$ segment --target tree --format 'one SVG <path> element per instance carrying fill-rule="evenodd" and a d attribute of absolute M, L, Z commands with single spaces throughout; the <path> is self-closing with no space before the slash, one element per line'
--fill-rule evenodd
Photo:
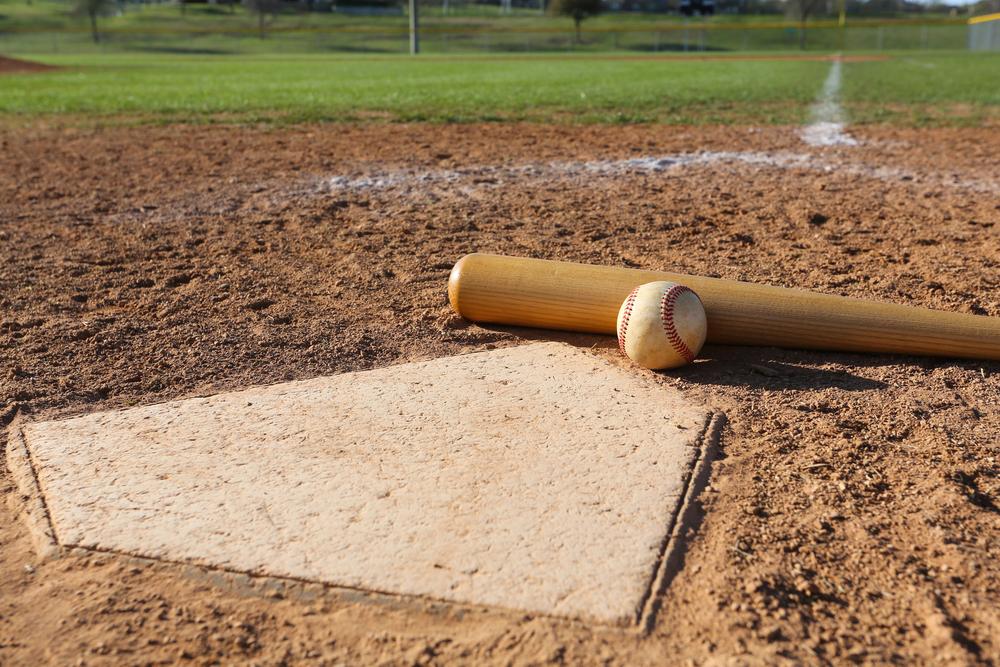
<path fill-rule="evenodd" d="M 567 16 L 571 17 L 574 21 L 576 33 L 576 42 L 581 44 L 581 37 L 580 32 L 581 22 L 586 18 L 599 15 L 604 10 L 602 0 L 552 0 L 549 4 L 549 13 L 556 15 Z"/>
<path fill-rule="evenodd" d="M 276 19 L 277 15 L 281 8 L 281 0 L 243 0 L 243 4 L 252 12 L 256 14 L 258 19 L 258 34 L 260 39 L 266 38 L 266 28 Z"/>
<path fill-rule="evenodd" d="M 85 15 L 89 17 L 93 42 L 97 44 L 100 40 L 97 21 L 98 17 L 113 14 L 117 6 L 116 0 L 75 0 L 75 12 L 80 15 Z"/>
<path fill-rule="evenodd" d="M 825 4 L 825 0 L 790 0 L 788 7 L 793 14 L 793 17 L 797 19 L 799 23 L 799 42 L 800 50 L 804 50 L 806 45 L 806 26 L 808 18 L 819 10 Z"/>

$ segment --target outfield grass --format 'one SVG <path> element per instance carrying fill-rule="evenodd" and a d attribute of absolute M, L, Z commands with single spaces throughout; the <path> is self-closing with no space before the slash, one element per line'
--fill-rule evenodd
<path fill-rule="evenodd" d="M 515 58 L 443 57 L 438 58 L 323 56 L 318 55 L 214 57 L 109 54 L 85 56 L 48 56 L 41 60 L 67 68 L 47 73 L 0 77 L 0 114 L 23 119 L 61 114 L 102 122 L 178 122 L 248 121 L 293 122 L 353 120 L 436 121 L 548 120 L 590 122 L 738 123 L 744 124 L 803 123 L 830 66 L 820 61 L 656 59 L 618 59 L 580 56 Z M 842 96 L 853 122 L 968 124 L 1000 117 L 1000 54 L 900 55 L 885 61 L 844 63 Z"/>
<path fill-rule="evenodd" d="M 1000 53 L 962 53 L 933 55 L 901 55 L 888 61 L 851 63 L 845 67 L 842 93 L 847 110 L 853 122 L 878 122 L 909 125 L 976 124 L 994 121 L 1000 117 Z"/>
<path fill-rule="evenodd" d="M 374 118 L 443 121 L 568 118 L 572 120 L 698 122 L 798 122 L 822 82 L 827 66 L 824 62 L 742 62 L 628 61 L 584 58 L 478 59 L 474 58 L 414 59 L 403 57 L 366 58 L 322 56 L 187 57 L 106 55 L 81 57 L 47 57 L 43 61 L 71 68 L 51 73 L 0 77 L 0 112 L 19 115 L 76 114 L 108 116 L 132 115 L 168 120 L 211 120 L 214 116 L 293 121 L 314 121 Z"/>
<path fill-rule="evenodd" d="M 1000 104 L 1000 53 L 963 53 L 959 54 L 921 55 L 903 55 L 884 62 L 858 62 L 849 64 L 843 83 L 845 96 L 848 100 L 868 102 L 927 103 L 947 102 L 962 103 Z"/>

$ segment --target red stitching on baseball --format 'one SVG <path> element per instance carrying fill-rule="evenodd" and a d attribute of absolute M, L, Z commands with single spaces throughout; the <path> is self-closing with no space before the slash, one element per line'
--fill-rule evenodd
<path fill-rule="evenodd" d="M 637 285 L 628 296 L 625 302 L 624 311 L 618 333 L 618 340 L 620 351 L 627 356 L 625 349 L 625 337 L 634 302 L 639 288 Z"/>
<path fill-rule="evenodd" d="M 661 300 L 661 318 L 666 335 L 672 346 L 688 363 L 694 360 L 695 354 L 677 332 L 674 321 L 673 313 L 676 302 L 680 295 L 689 292 L 695 294 L 691 289 L 681 285 L 675 285 L 665 292 Z"/>

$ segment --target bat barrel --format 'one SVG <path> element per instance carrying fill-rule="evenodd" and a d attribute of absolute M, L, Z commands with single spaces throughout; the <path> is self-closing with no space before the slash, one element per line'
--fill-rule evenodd
<path fill-rule="evenodd" d="M 478 322 L 606 334 L 615 334 L 617 312 L 623 300 L 636 285 L 663 279 L 684 284 L 697 292 L 704 303 L 708 319 L 708 342 L 717 344 L 756 345 L 808 349 L 1000 360 L 1000 319 L 912 307 L 784 288 L 674 273 L 472 253 L 460 259 L 451 272 L 448 289 L 451 306 L 460 316 Z"/>

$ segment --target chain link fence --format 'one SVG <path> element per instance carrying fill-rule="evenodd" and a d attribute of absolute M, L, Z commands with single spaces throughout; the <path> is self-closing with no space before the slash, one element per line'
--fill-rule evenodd
<path fill-rule="evenodd" d="M 973 51 L 1000 51 L 1000 13 L 974 18 L 969 21 L 968 36 L 968 48 Z"/>
<path fill-rule="evenodd" d="M 819 25 L 802 30 L 795 24 L 776 27 L 720 27 L 694 23 L 663 26 L 643 30 L 585 29 L 579 42 L 572 28 L 520 30 L 426 28 L 421 30 L 421 46 L 424 53 L 477 53 L 616 52 L 636 54 L 677 53 L 711 53 L 769 51 L 865 51 L 996 49 L 1000 35 L 1000 20 L 979 25 L 947 24 L 864 25 L 843 27 Z M 274 26 L 261 35 L 254 30 L 151 32 L 112 30 L 102 31 L 96 44 L 87 30 L 0 32 L 0 52 L 22 54 L 137 52 L 215 55 L 250 53 L 347 53 L 390 54 L 408 52 L 408 33 L 404 27 L 379 30 L 326 29 L 286 30 Z"/>

